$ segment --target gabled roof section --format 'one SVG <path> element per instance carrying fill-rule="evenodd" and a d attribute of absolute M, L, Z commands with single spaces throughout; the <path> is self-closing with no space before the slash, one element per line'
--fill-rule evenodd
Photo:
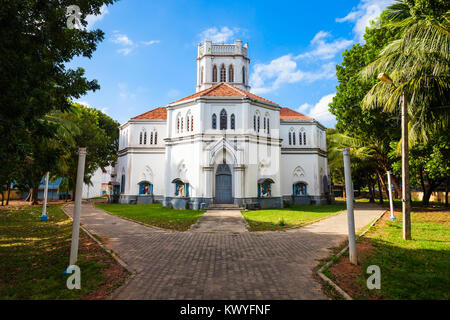
<path fill-rule="evenodd" d="M 132 118 L 133 119 L 167 119 L 167 109 L 164 107 L 159 107 L 142 114 Z"/>
<path fill-rule="evenodd" d="M 272 104 L 278 106 L 278 104 L 274 102 L 256 95 L 227 83 L 222 82 L 211 87 L 173 102 L 171 103 L 177 103 L 181 102 L 200 97 L 245 97 L 263 102 Z"/>
<path fill-rule="evenodd" d="M 286 120 L 284 121 L 295 120 L 314 120 L 313 118 L 305 115 L 286 107 L 284 107 L 280 109 L 280 120 Z"/>

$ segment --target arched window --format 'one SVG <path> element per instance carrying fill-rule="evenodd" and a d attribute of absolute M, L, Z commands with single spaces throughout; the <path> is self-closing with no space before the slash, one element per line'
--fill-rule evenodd
<path fill-rule="evenodd" d="M 306 132 L 303 132 L 303 144 L 306 145 L 307 144 L 306 139 Z"/>
<path fill-rule="evenodd" d="M 289 133 L 289 145 L 293 144 L 292 143 L 292 139 L 291 141 L 292 138 L 291 137 L 292 135 L 290 131 Z"/>
<path fill-rule="evenodd" d="M 300 182 L 293 184 L 293 195 L 296 196 L 303 196 L 307 195 L 307 187 L 306 183 Z"/>
<path fill-rule="evenodd" d="M 153 193 L 153 186 L 150 182 L 146 181 L 143 181 L 139 183 L 139 194 L 142 195 L 152 195 Z"/>
<path fill-rule="evenodd" d="M 225 109 L 223 109 L 220 114 L 220 130 L 226 130 L 227 128 L 227 113 Z"/>
<path fill-rule="evenodd" d="M 181 122 L 180 131 L 183 132 L 183 120 L 184 120 L 181 116 Z"/>
<path fill-rule="evenodd" d="M 186 129 L 189 133 L 190 129 L 190 121 L 189 114 L 186 118 L 187 127 L 186 128 L 188 129 Z"/>
<path fill-rule="evenodd" d="M 213 114 L 212 117 L 212 129 L 216 129 L 217 127 L 217 119 L 216 114 Z"/>
<path fill-rule="evenodd" d="M 200 70 L 200 84 L 203 84 L 204 80 L 203 75 L 204 70 L 203 65 Z"/>
<path fill-rule="evenodd" d="M 181 132 L 180 131 L 180 118 L 178 115 L 177 120 L 177 133 Z"/>
<path fill-rule="evenodd" d="M 226 82 L 226 69 L 224 64 L 222 64 L 220 71 L 220 82 Z"/>
<path fill-rule="evenodd" d="M 266 117 L 264 117 L 264 132 L 266 132 Z"/>
<path fill-rule="evenodd" d="M 229 67 L 229 71 L 228 75 L 229 79 L 229 82 L 232 83 L 234 82 L 234 72 L 233 65 L 230 65 Z"/>
<path fill-rule="evenodd" d="M 299 145 L 302 145 L 303 143 L 302 136 L 302 132 L 300 132 L 299 135 Z"/>
<path fill-rule="evenodd" d="M 233 113 L 230 118 L 230 129 L 235 130 L 235 116 Z"/>
<path fill-rule="evenodd" d="M 147 132 L 144 132 L 144 137 L 143 144 L 145 145 L 147 142 Z"/>
<path fill-rule="evenodd" d="M 242 83 L 245 84 L 246 82 L 246 72 L 245 67 L 242 67 Z"/>
<path fill-rule="evenodd" d="M 267 118 L 267 134 L 270 134 L 270 124 L 269 120 L 271 119 Z"/>
<path fill-rule="evenodd" d="M 156 146 L 157 142 L 157 131 L 155 131 L 154 139 L 154 143 Z"/>
<path fill-rule="evenodd" d="M 191 131 L 195 130 L 194 129 L 194 123 L 193 116 L 191 116 Z"/>
<path fill-rule="evenodd" d="M 253 123 L 254 129 L 255 132 L 256 130 L 256 115 L 254 115 Z"/>
<path fill-rule="evenodd" d="M 212 80 L 213 82 L 217 82 L 217 67 L 215 64 L 213 67 L 212 76 Z"/>
<path fill-rule="evenodd" d="M 120 193 L 124 193 L 125 191 L 125 174 L 122 174 L 121 178 Z"/>
<path fill-rule="evenodd" d="M 140 132 L 139 144 L 142 145 L 143 137 L 143 132 Z"/>
<path fill-rule="evenodd" d="M 258 116 L 257 119 L 257 132 L 261 131 L 260 130 L 260 116 Z"/>
<path fill-rule="evenodd" d="M 292 135 L 293 145 L 296 145 L 296 136 L 294 131 Z"/>
<path fill-rule="evenodd" d="M 150 144 L 153 144 L 153 132 L 151 132 L 150 137 Z"/>

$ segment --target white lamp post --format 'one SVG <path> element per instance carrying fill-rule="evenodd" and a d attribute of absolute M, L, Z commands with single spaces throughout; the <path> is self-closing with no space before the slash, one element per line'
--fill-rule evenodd
<path fill-rule="evenodd" d="M 77 172 L 75 202 L 73 218 L 72 235 L 72 240 L 70 256 L 70 266 L 75 265 L 77 259 L 79 240 L 80 219 L 81 211 L 82 194 L 83 180 L 85 168 L 86 148 L 79 148 L 79 155 Z"/>
<path fill-rule="evenodd" d="M 41 221 L 47 221 L 47 204 L 48 190 L 49 176 L 49 172 L 47 172 L 45 177 L 45 181 L 44 198 L 43 209 L 41 217 Z"/>
<path fill-rule="evenodd" d="M 355 265 L 357 264 L 356 239 L 355 233 L 354 214 L 354 195 L 353 191 L 351 175 L 350 158 L 350 151 L 347 147 L 343 150 L 344 166 L 345 179 L 346 197 L 347 212 L 348 228 L 349 250 L 349 258 L 351 263 Z"/>
<path fill-rule="evenodd" d="M 396 219 L 394 215 L 393 200 L 392 194 L 391 179 L 391 175 L 390 177 L 391 172 L 389 171 L 387 171 L 388 183 L 389 192 L 390 210 L 390 219 L 391 221 L 395 221 Z"/>

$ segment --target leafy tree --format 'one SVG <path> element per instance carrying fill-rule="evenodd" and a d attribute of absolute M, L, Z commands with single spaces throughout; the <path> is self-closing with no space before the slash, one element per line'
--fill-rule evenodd
<path fill-rule="evenodd" d="M 398 112 L 400 98 L 404 92 L 408 103 L 408 110 L 410 117 L 409 130 L 411 142 L 423 141 L 443 130 L 448 130 L 450 95 L 450 58 L 449 54 L 450 40 L 450 2 L 442 0 L 399 0 L 388 8 L 390 22 L 387 27 L 396 30 L 401 30 L 401 37 L 389 43 L 381 52 L 376 60 L 363 69 L 361 74 L 364 79 L 375 79 L 378 74 L 382 72 L 387 73 L 394 82 L 394 86 L 380 81 L 375 84 L 364 98 L 363 103 L 366 108 L 378 108 L 382 107 L 385 111 L 393 113 Z"/>
<path fill-rule="evenodd" d="M 67 28 L 67 7 L 75 3 L 71 0 L 0 0 L 0 38 L 0 86 L 1 90 L 0 101 L 0 135 L 4 141 L 0 145 L 0 185 L 15 179 L 20 169 L 27 165 L 30 156 L 36 160 L 34 135 L 52 135 L 51 127 L 44 128 L 47 124 L 42 122 L 43 116 L 55 110 L 68 110 L 70 106 L 69 98 L 79 98 L 90 90 L 99 89 L 98 81 L 85 79 L 82 67 L 75 70 L 67 69 L 66 64 L 75 56 L 82 56 L 90 58 L 104 35 L 101 30 L 71 29 Z M 79 0 L 75 2 L 81 9 L 81 25 L 87 26 L 86 16 L 90 14 L 99 14 L 101 6 L 111 4 L 116 0 Z"/>
<path fill-rule="evenodd" d="M 436 136 L 430 138 L 427 143 L 418 143 L 413 146 L 410 151 L 410 157 L 409 161 L 410 167 L 410 180 L 412 185 L 420 186 L 424 193 L 422 201 L 423 205 L 428 205 L 431 194 L 436 188 L 445 183 L 448 183 L 448 178 L 450 175 L 450 167 L 449 163 L 450 155 L 450 133 L 445 131 Z M 393 149 L 390 155 L 396 158 L 398 157 L 397 150 L 397 146 L 394 142 L 392 145 Z M 396 172 L 401 172 L 401 162 L 397 161 L 393 167 Z"/>
<path fill-rule="evenodd" d="M 386 27 L 388 11 L 384 11 L 377 21 L 372 22 L 372 27 L 367 28 L 364 36 L 366 43 L 362 45 L 357 43 L 349 50 L 344 51 L 342 64 L 336 66 L 336 74 L 339 82 L 336 95 L 330 105 L 330 112 L 336 116 L 337 121 L 336 128 L 339 134 L 333 135 L 333 142 L 341 151 L 343 147 L 351 148 L 353 154 L 370 155 L 370 159 L 365 159 L 363 167 L 370 171 L 364 171 L 363 174 L 366 178 L 367 184 L 372 194 L 374 182 L 372 178 L 375 173 L 381 183 L 385 185 L 383 175 L 387 170 L 391 170 L 393 160 L 389 157 L 390 145 L 391 140 L 398 140 L 400 135 L 398 116 L 371 109 L 363 109 L 361 102 L 367 93 L 375 83 L 375 79 L 361 79 L 360 74 L 361 70 L 375 60 L 383 47 L 401 35 L 396 30 Z M 392 177 L 397 195 L 401 192 L 396 177 Z"/>
<path fill-rule="evenodd" d="M 78 156 L 77 152 L 79 147 L 87 147 L 87 152 L 84 182 L 88 184 L 91 183 L 90 179 L 93 174 L 99 167 L 104 168 L 115 163 L 117 159 L 119 128 L 119 123 L 97 109 L 88 108 L 79 104 L 73 104 L 72 108 L 72 112 L 65 113 L 61 113 L 59 117 L 74 124 L 79 129 L 72 132 L 71 136 L 75 143 L 68 146 L 65 153 L 60 158 L 57 168 L 56 175 L 63 177 L 67 180 L 67 185 L 72 191 L 72 197 L 75 197 L 75 184 L 76 180 Z"/>

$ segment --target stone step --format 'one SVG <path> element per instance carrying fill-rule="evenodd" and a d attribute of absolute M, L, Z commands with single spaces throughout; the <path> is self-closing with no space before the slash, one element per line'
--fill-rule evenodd
<path fill-rule="evenodd" d="M 206 209 L 211 210 L 242 210 L 245 209 L 235 204 L 212 204 Z"/>

